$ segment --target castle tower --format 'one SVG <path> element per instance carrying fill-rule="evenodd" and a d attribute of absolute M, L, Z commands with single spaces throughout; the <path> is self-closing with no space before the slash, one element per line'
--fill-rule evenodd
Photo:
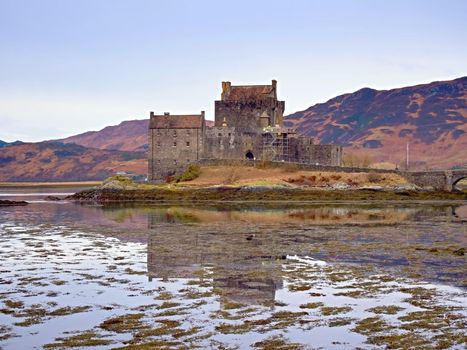
<path fill-rule="evenodd" d="M 271 85 L 232 85 L 231 82 L 222 82 L 222 87 L 221 100 L 215 101 L 215 126 L 222 126 L 225 121 L 229 126 L 244 130 L 257 130 L 269 126 L 283 126 L 283 115 L 286 102 L 277 100 L 277 80 L 272 80 Z"/>

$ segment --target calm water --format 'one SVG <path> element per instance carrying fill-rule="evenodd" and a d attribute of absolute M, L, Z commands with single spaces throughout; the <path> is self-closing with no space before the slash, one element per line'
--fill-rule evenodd
<path fill-rule="evenodd" d="M 0 190 L 0 198 L 25 198 L 32 203 L 25 207 L 0 207 L 0 349 L 61 348 L 74 347 L 88 349 L 127 348 L 182 349 L 201 348 L 224 349 L 272 348 L 289 349 L 361 349 L 414 347 L 422 349 L 437 348 L 465 349 L 467 312 L 467 268 L 465 251 L 467 244 L 467 205 L 379 205 L 343 204 L 259 207 L 247 205 L 223 207 L 218 205 L 127 207 L 107 207 L 43 201 L 44 195 L 74 192 L 63 188 L 37 192 L 24 189 L 22 193 Z"/>

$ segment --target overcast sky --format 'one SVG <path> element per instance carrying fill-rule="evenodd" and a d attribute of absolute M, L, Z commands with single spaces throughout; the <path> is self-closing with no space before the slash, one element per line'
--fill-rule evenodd
<path fill-rule="evenodd" d="M 214 100 L 220 98 L 221 80 L 228 80 L 234 84 L 268 84 L 273 78 L 278 80 L 279 97 L 286 101 L 286 113 L 292 113 L 346 92 L 351 92 L 363 87 L 386 89 L 434 81 L 451 79 L 467 75 L 467 1 L 391 0 L 294 1 L 254 0 L 219 1 L 93 0 L 0 0 L 0 140 L 11 141 L 18 139 L 29 141 L 57 138 L 116 124 L 124 120 L 147 118 L 150 112 L 195 113 L 205 109 L 208 119 L 213 119 Z"/>

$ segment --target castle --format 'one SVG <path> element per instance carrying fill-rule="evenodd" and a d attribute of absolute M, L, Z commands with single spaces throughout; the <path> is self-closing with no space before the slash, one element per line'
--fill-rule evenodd
<path fill-rule="evenodd" d="M 235 86 L 228 82 L 222 82 L 221 100 L 215 101 L 215 121 L 212 127 L 206 126 L 205 113 L 189 115 L 172 115 L 168 112 L 158 116 L 150 112 L 149 135 L 149 159 L 148 180 L 157 182 L 182 172 L 191 164 L 204 159 L 244 159 L 294 162 L 312 164 L 340 166 L 342 158 L 342 147 L 337 145 L 324 145 L 314 144 L 312 138 L 297 135 L 296 131 L 283 127 L 283 116 L 286 102 L 277 100 L 277 82 L 273 79 L 271 85 L 257 85 Z"/>

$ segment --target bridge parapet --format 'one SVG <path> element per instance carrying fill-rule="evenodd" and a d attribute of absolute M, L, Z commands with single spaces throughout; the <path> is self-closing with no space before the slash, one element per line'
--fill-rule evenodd
<path fill-rule="evenodd" d="M 431 187 L 436 190 L 445 191 L 451 192 L 453 189 L 456 183 L 462 179 L 467 177 L 467 169 L 460 169 L 458 170 L 449 170 L 427 171 L 403 172 L 399 173 L 412 183 L 418 186 L 423 187 Z"/>

